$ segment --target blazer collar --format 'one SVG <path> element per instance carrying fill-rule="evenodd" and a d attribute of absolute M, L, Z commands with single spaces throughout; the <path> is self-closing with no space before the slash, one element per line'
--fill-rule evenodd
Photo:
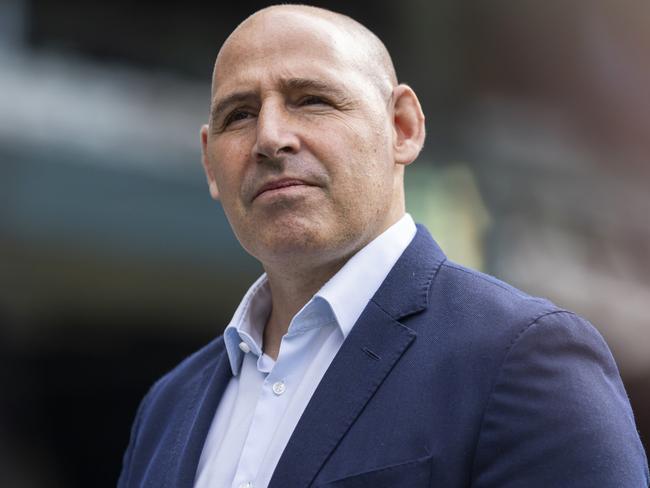
<path fill-rule="evenodd" d="M 430 286 L 441 265 L 447 258 L 424 226 L 418 223 L 416 235 L 386 278 L 384 282 L 372 299 L 375 303 L 390 315 L 393 319 L 397 320 L 426 309 L 428 305 Z"/>
<path fill-rule="evenodd" d="M 326 461 L 390 372 L 416 337 L 416 332 L 397 321 L 427 308 L 430 287 L 439 268 L 446 258 L 424 227 L 418 226 L 418 232 L 395 265 L 378 291 L 368 304 L 319 384 L 296 427 L 279 461 L 269 485 L 270 488 L 290 486 L 309 486 L 313 481 Z"/>

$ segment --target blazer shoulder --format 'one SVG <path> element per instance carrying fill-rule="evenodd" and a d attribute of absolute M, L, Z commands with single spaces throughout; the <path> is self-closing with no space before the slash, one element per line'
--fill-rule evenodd
<path fill-rule="evenodd" d="M 225 349 L 222 337 L 220 336 L 189 356 L 155 382 L 141 402 L 134 421 L 129 444 L 123 459 L 123 466 L 117 487 L 122 488 L 128 486 L 144 486 L 144 478 L 148 472 L 154 481 L 147 482 L 147 486 L 161 486 L 162 477 L 177 460 L 175 455 L 182 438 L 188 434 L 186 427 L 190 412 L 195 411 L 202 402 L 201 394 L 207 385 L 214 383 L 217 387 L 224 382 L 210 382 L 210 371 L 217 371 L 217 366 L 224 357 Z M 227 379 L 229 371 L 222 367 L 220 378 Z"/>
<path fill-rule="evenodd" d="M 174 391 L 178 388 L 200 378 L 207 369 L 214 367 L 223 354 L 226 354 L 223 336 L 220 335 L 187 357 L 157 380 L 152 386 L 147 396 L 156 396 L 166 390 L 170 390 Z"/>
<path fill-rule="evenodd" d="M 532 296 L 496 278 L 446 260 L 441 266 L 429 291 L 429 304 L 426 311 L 417 322 L 419 332 L 426 337 L 447 342 L 449 351 L 464 351 L 463 356 L 490 358 L 484 365 L 487 371 L 490 365 L 494 368 L 498 368 L 509 348 L 525 330 L 545 317 L 568 311 L 557 306 L 548 299 Z"/>
<path fill-rule="evenodd" d="M 545 298 L 533 296 L 495 277 L 460 265 L 448 260 L 442 264 L 432 288 L 432 298 L 438 302 L 444 301 L 463 311 L 494 319 L 499 317 L 506 321 L 514 321 L 513 325 L 529 325 L 545 315 L 567 311 Z"/>

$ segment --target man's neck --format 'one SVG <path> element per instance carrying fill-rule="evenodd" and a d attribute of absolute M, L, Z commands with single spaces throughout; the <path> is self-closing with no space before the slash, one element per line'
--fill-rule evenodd
<path fill-rule="evenodd" d="M 272 299 L 272 308 L 264 330 L 264 342 L 263 347 L 264 353 L 275 359 L 277 359 L 282 338 L 286 333 L 292 319 L 297 313 L 328 280 L 344 265 L 348 258 L 316 268 L 312 267 L 307 271 L 285 268 L 281 271 L 277 271 L 273 268 L 266 268 Z"/>
<path fill-rule="evenodd" d="M 264 329 L 263 338 L 264 342 L 263 347 L 264 353 L 277 360 L 282 338 L 286 333 L 292 319 L 298 312 L 325 283 L 337 273 L 354 254 L 403 217 L 405 211 L 403 205 L 394 212 L 393 218 L 387 218 L 383 227 L 364 239 L 360 240 L 341 256 L 334 258 L 323 252 L 316 256 L 312 255 L 303 259 L 298 259 L 294 256 L 290 259 L 264 264 L 270 287 L 272 300 L 272 309 Z M 322 261 L 316 265 L 319 257 Z"/>

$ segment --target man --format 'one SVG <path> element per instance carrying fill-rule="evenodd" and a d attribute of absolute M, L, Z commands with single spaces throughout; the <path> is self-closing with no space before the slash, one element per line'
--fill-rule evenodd
<path fill-rule="evenodd" d="M 138 411 L 119 483 L 119 487 L 418 487 L 648 486 L 648 467 L 625 392 L 611 355 L 599 334 L 584 320 L 541 299 L 532 298 L 492 278 L 448 262 L 424 228 L 416 228 L 404 207 L 403 170 L 416 158 L 424 142 L 424 118 L 417 97 L 409 87 L 398 83 L 385 46 L 367 29 L 345 16 L 307 6 L 278 6 L 262 10 L 245 20 L 222 45 L 214 68 L 210 123 L 201 129 L 204 166 L 211 195 L 220 201 L 240 244 L 263 264 L 265 272 L 243 299 L 224 335 L 190 357 L 152 387 Z"/>

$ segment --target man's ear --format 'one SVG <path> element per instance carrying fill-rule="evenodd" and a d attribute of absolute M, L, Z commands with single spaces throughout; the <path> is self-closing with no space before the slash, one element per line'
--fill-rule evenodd
<path fill-rule="evenodd" d="M 202 155 L 202 163 L 206 176 L 210 194 L 214 200 L 219 200 L 219 192 L 212 168 L 209 162 L 207 146 L 208 142 L 208 125 L 202 125 L 200 132 Z"/>
<path fill-rule="evenodd" d="M 395 163 L 407 165 L 413 162 L 419 154 L 423 146 L 425 138 L 425 118 L 418 99 L 413 90 L 408 85 L 400 84 L 393 89 L 393 101 L 394 151 Z"/>

